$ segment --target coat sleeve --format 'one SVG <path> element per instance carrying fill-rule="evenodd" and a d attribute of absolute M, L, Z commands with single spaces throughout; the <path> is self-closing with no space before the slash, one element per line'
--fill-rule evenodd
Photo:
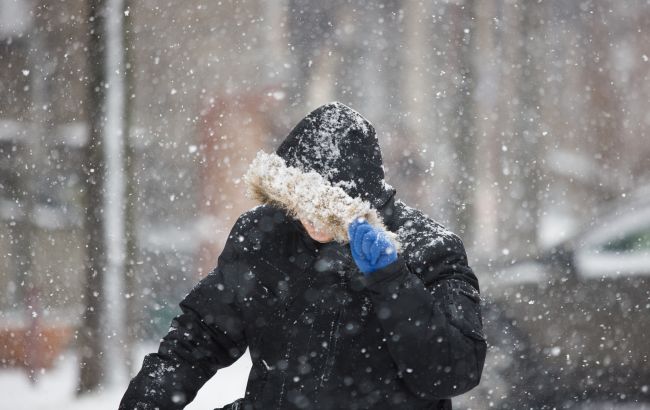
<path fill-rule="evenodd" d="M 419 397 L 433 401 L 452 397 L 468 391 L 479 383 L 484 363 L 487 345 L 482 328 L 478 282 L 475 275 L 469 267 L 462 241 L 454 235 L 451 242 L 425 253 L 421 263 L 416 264 L 417 275 L 406 263 L 401 255 L 395 263 L 373 273 L 366 285 L 383 330 L 388 348 L 407 387 Z"/>
<path fill-rule="evenodd" d="M 243 354 L 247 346 L 244 334 L 244 325 L 236 293 L 237 285 L 233 282 L 245 272 L 247 268 L 233 246 L 228 243 L 218 260 L 216 268 L 197 284 L 180 303 L 182 313 L 173 319 L 169 332 L 161 341 L 158 352 L 147 355 L 139 372 L 131 381 L 119 407 L 120 410 L 181 409 L 193 400 L 201 386 L 215 374 L 217 370 L 232 364 Z"/>

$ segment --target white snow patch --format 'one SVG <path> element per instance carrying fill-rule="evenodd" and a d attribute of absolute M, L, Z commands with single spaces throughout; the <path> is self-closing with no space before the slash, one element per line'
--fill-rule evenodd
<path fill-rule="evenodd" d="M 74 352 L 69 351 L 59 357 L 52 369 L 42 371 L 36 383 L 32 385 L 22 369 L 0 369 L 0 397 L 2 397 L 2 408 L 17 410 L 64 410 L 113 410 L 117 408 L 127 386 L 125 381 L 97 393 L 79 398 L 75 397 L 75 389 L 77 384 L 78 366 Z M 187 410 L 201 410 L 221 407 L 243 396 L 252 362 L 248 351 L 230 367 L 221 370 L 204 385 L 193 402 L 186 407 Z M 144 344 L 139 347 L 136 361 L 140 363 L 146 353 L 156 350 L 157 346 L 153 344 Z"/>
<path fill-rule="evenodd" d="M 546 214 L 541 217 L 539 225 L 538 239 L 541 249 L 548 249 L 566 240 L 574 235 L 578 227 L 575 218 L 569 214 L 558 211 Z"/>

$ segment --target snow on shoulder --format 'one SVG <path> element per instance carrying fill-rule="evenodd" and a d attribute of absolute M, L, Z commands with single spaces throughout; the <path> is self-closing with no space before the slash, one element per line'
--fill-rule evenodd
<path fill-rule="evenodd" d="M 460 237 L 421 211 L 411 207 L 398 200 L 395 204 L 397 212 L 402 214 L 406 222 L 398 228 L 396 233 L 399 241 L 403 244 L 403 253 L 409 262 L 424 262 L 430 257 L 432 252 L 439 253 L 438 249 L 444 248 L 451 249 L 464 249 Z"/>
<path fill-rule="evenodd" d="M 370 203 L 359 198 L 353 198 L 344 191 L 341 187 L 333 185 L 321 175 L 314 171 L 303 171 L 295 167 L 287 166 L 284 160 L 275 153 L 269 154 L 259 150 L 256 157 L 252 162 L 243 178 L 246 184 L 248 197 L 257 201 L 284 209 L 294 217 L 307 218 L 319 228 L 328 230 L 338 242 L 349 243 L 348 230 L 348 225 L 357 218 L 364 218 L 371 225 L 386 231 L 388 237 L 398 250 L 400 249 L 397 235 L 387 230 L 381 218 L 375 209 L 371 207 Z"/>

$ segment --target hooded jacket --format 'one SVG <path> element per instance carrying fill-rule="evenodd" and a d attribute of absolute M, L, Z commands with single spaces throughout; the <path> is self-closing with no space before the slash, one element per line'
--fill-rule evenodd
<path fill-rule="evenodd" d="M 340 103 L 330 103 L 311 112 L 291 132 L 275 153 L 290 170 L 298 170 L 298 178 L 315 171 L 327 187 L 313 190 L 328 196 L 339 187 L 353 202 L 360 198 L 379 219 L 375 222 L 391 232 L 401 247 L 396 262 L 365 277 L 357 268 L 345 240 L 322 244 L 311 239 L 295 215 L 302 205 L 286 196 L 269 193 L 266 184 L 256 185 L 254 191 L 263 204 L 241 215 L 232 229 L 214 270 L 198 283 L 180 304 L 182 313 L 175 318 L 157 353 L 146 355 L 141 371 L 130 383 L 119 409 L 181 409 L 194 398 L 199 388 L 220 369 L 233 364 L 249 347 L 252 363 L 245 396 L 223 409 L 451 409 L 451 397 L 464 393 L 479 383 L 486 352 L 486 342 L 483 334 L 478 280 L 469 266 L 461 239 L 438 223 L 395 198 L 395 190 L 384 182 L 381 154 L 373 126 L 357 112 Z M 287 186 L 298 186 L 295 180 L 286 180 Z"/>

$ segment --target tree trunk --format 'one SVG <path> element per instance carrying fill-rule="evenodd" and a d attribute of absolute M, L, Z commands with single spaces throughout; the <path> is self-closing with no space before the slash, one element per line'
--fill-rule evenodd
<path fill-rule="evenodd" d="M 103 287 L 106 262 L 105 247 L 105 227 L 103 215 L 103 199 L 105 178 L 104 149 L 102 142 L 102 133 L 105 123 L 105 67 L 104 0 L 88 0 L 88 26 L 89 30 L 88 45 L 88 77 L 86 101 L 88 112 L 89 131 L 82 170 L 85 187 L 84 196 L 86 248 L 86 277 L 84 300 L 85 306 L 82 326 L 80 330 L 80 372 L 77 393 L 82 394 L 97 390 L 105 379 L 105 359 L 103 355 L 103 336 L 102 324 L 104 317 L 104 291 Z"/>
<path fill-rule="evenodd" d="M 136 343 L 138 329 L 136 295 L 138 284 L 135 273 L 138 248 L 137 249 L 136 206 L 138 193 L 136 187 L 135 168 L 134 166 L 136 159 L 131 137 L 133 126 L 133 115 L 135 95 L 135 37 L 133 31 L 133 12 L 132 1 L 124 0 L 124 17 L 123 32 L 125 48 L 125 62 L 124 66 L 126 98 L 124 104 L 124 169 L 126 178 L 125 225 L 126 253 L 124 271 L 124 288 L 126 300 L 125 310 L 126 330 L 124 335 L 125 340 L 127 368 L 130 376 L 134 375 L 138 365 L 135 360 L 133 349 Z"/>
<path fill-rule="evenodd" d="M 452 203 L 456 209 L 457 218 L 456 231 L 468 245 L 473 241 L 474 202 L 476 177 L 476 126 L 474 96 L 476 79 L 473 59 L 475 52 L 475 0 L 468 0 L 459 5 L 452 5 L 455 31 L 453 37 L 453 44 L 458 44 L 458 73 L 459 77 L 457 87 L 455 116 L 457 120 L 456 131 L 451 140 L 457 166 L 456 184 L 452 189 Z"/>
<path fill-rule="evenodd" d="M 612 80 L 612 64 L 610 60 L 609 53 L 611 38 L 610 27 L 606 24 L 608 11 L 603 5 L 595 3 L 588 19 L 582 21 L 584 31 L 589 41 L 586 42 L 586 60 L 584 64 L 584 77 L 587 99 L 586 104 L 588 121 L 586 127 L 587 133 L 586 137 L 593 148 L 593 155 L 602 171 L 597 182 L 597 187 L 594 191 L 594 195 L 600 203 L 610 201 L 620 197 L 621 192 L 633 185 L 621 175 L 627 175 L 627 166 L 621 159 L 621 148 L 623 144 L 620 137 L 621 131 L 624 127 L 621 111 L 622 104 L 617 93 L 616 86 Z"/>
<path fill-rule="evenodd" d="M 539 73 L 543 62 L 540 57 L 543 52 L 544 43 L 540 41 L 541 31 L 540 23 L 543 19 L 543 5 L 537 3 L 529 2 L 522 5 L 518 22 L 519 50 L 518 54 L 521 67 L 521 71 L 516 92 L 519 100 L 519 109 L 516 114 L 514 123 L 515 151 L 519 153 L 516 178 L 519 187 L 515 204 L 515 230 L 511 234 L 519 239 L 514 242 L 517 246 L 513 253 L 522 256 L 528 256 L 536 253 L 537 243 L 537 230 L 539 219 L 540 198 L 544 185 L 544 173 L 542 167 L 545 155 L 540 124 L 541 118 L 540 110 L 541 99 L 539 93 L 542 84 Z"/>

